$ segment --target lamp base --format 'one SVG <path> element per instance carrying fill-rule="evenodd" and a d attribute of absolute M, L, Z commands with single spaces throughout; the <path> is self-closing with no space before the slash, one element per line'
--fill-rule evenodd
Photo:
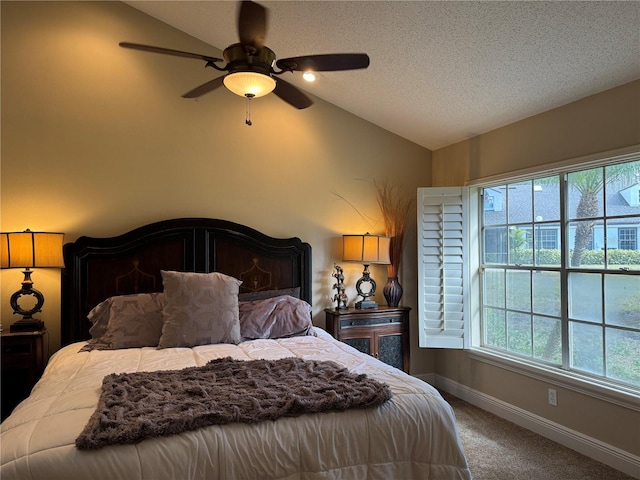
<path fill-rule="evenodd" d="M 355 308 L 360 309 L 373 309 L 378 308 L 378 304 L 374 301 L 366 299 L 355 303 Z"/>
<path fill-rule="evenodd" d="M 20 332 L 39 331 L 44 329 L 44 321 L 32 318 L 24 318 L 10 325 L 10 332 Z"/>
<path fill-rule="evenodd" d="M 378 307 L 378 304 L 369 298 L 374 296 L 376 289 L 376 282 L 370 275 L 368 264 L 364 264 L 363 276 L 356 282 L 356 290 L 358 294 L 363 299 L 355 303 L 355 308 L 360 309 L 373 309 Z M 362 285 L 368 283 L 370 287 L 368 291 L 362 291 Z"/>

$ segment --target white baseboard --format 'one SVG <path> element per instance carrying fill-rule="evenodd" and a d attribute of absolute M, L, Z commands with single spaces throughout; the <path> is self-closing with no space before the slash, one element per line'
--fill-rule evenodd
<path fill-rule="evenodd" d="M 551 421 L 547 419 L 463 385 L 442 376 L 434 374 L 416 376 L 424 381 L 469 403 L 483 409 L 567 447 L 636 478 L 640 479 L 640 457 L 601 441 Z"/>

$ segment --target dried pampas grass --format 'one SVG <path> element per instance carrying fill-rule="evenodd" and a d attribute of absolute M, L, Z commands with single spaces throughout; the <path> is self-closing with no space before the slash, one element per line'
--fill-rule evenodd
<path fill-rule="evenodd" d="M 410 192 L 397 185 L 391 185 L 387 180 L 382 181 L 374 181 L 373 184 L 376 190 L 378 204 L 382 212 L 385 229 L 385 235 L 391 237 L 390 252 L 390 263 L 387 268 L 389 277 L 397 277 L 405 244 L 407 230 L 413 209 L 413 197 Z"/>

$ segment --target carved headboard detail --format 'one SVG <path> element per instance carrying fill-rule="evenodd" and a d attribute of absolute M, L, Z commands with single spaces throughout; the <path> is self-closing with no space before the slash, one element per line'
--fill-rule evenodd
<path fill-rule="evenodd" d="M 270 237 L 249 227 L 223 220 L 200 218 L 183 218 L 158 222 L 143 226 L 118 236 L 107 238 L 82 237 L 64 246 L 65 267 L 62 272 L 62 314 L 61 337 L 63 345 L 90 338 L 89 329 L 91 325 L 86 316 L 93 307 L 110 296 L 137 293 L 161 292 L 163 288 L 160 270 L 173 270 L 206 273 L 216 271 L 244 280 L 240 292 L 251 292 L 261 290 L 300 287 L 301 297 L 311 304 L 311 246 L 295 237 L 281 239 Z"/>
<path fill-rule="evenodd" d="M 262 269 L 259 264 L 260 260 L 258 258 L 254 258 L 251 268 L 241 273 L 239 279 L 243 281 L 242 287 L 247 291 L 258 291 L 271 289 L 272 281 L 272 272 Z"/>

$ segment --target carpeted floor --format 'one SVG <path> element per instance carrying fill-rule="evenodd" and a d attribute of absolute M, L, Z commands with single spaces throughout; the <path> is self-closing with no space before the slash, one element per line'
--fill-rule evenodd
<path fill-rule="evenodd" d="M 556 443 L 541 436 L 461 400 L 445 392 L 441 392 L 443 396 L 452 406 L 455 412 L 461 438 L 474 480 L 513 480 L 517 479 L 534 480 L 628 480 L 632 477 Z"/>

